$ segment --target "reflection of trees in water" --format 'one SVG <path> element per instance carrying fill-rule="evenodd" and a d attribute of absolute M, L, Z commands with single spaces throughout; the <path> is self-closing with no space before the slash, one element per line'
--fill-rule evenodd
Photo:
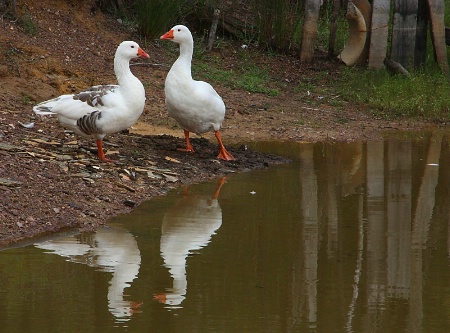
<path fill-rule="evenodd" d="M 131 316 L 142 303 L 126 300 L 124 292 L 138 275 L 141 262 L 140 252 L 135 239 L 131 233 L 119 226 L 99 228 L 95 233 L 86 235 L 62 237 L 47 241 L 35 244 L 35 246 L 66 258 L 71 262 L 84 264 L 112 274 L 112 278 L 109 282 L 107 297 L 109 310 L 119 322 L 129 320 Z"/>
<path fill-rule="evenodd" d="M 442 136 L 434 135 L 426 142 L 427 146 L 420 150 L 414 149 L 414 142 L 407 140 L 394 140 L 379 142 L 345 144 L 346 154 L 335 147 L 329 150 L 326 144 L 315 145 L 314 152 L 308 147 L 302 147 L 299 157 L 301 167 L 299 172 L 301 216 L 303 228 L 300 235 L 303 244 L 302 255 L 295 260 L 291 289 L 294 296 L 292 300 L 293 326 L 300 321 L 307 322 L 312 329 L 321 311 L 320 304 L 328 304 L 320 299 L 327 298 L 317 286 L 318 281 L 326 280 L 318 263 L 325 258 L 319 254 L 321 247 L 325 247 L 329 259 L 337 258 L 337 265 L 328 267 L 336 284 L 347 287 L 341 295 L 334 295 L 336 303 L 346 308 L 346 329 L 352 331 L 358 323 L 354 320 L 356 313 L 366 312 L 363 316 L 376 328 L 383 315 L 388 316 L 387 299 L 405 301 L 411 318 L 406 329 L 413 331 L 423 327 L 423 305 L 424 289 L 423 258 L 429 238 L 431 223 L 439 196 L 446 195 L 450 189 L 447 175 L 443 179 L 442 190 L 438 191 L 439 185 L 439 166 L 444 154 L 449 155 L 448 145 L 442 145 Z M 448 206 L 448 198 L 442 201 Z M 351 275 L 348 267 L 354 267 Z"/>

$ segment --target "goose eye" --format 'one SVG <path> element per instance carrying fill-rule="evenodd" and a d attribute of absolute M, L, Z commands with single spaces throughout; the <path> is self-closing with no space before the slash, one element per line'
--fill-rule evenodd
<path fill-rule="evenodd" d="M 136 46 L 132 45 L 131 48 L 134 48 Z"/>
<path fill-rule="evenodd" d="M 178 32 L 182 31 L 180 30 L 182 29 L 178 29 Z"/>

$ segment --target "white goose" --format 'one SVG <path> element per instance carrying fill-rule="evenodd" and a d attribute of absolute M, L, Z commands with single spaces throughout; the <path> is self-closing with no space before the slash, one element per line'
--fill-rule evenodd
<path fill-rule="evenodd" d="M 102 146 L 102 141 L 105 135 L 121 131 L 135 124 L 142 113 L 145 105 L 145 91 L 141 82 L 132 73 L 129 66 L 130 60 L 137 57 L 149 58 L 148 54 L 140 48 L 138 44 L 132 41 L 124 41 L 117 48 L 114 60 L 114 71 L 119 85 L 100 85 L 94 86 L 82 92 L 72 95 L 62 95 L 56 98 L 40 103 L 33 107 L 34 112 L 41 115 L 56 114 L 61 124 L 65 127 L 71 129 L 79 135 L 96 138 L 98 150 L 98 158 L 103 161 L 112 161 L 105 157 Z"/>
<path fill-rule="evenodd" d="M 172 66 L 166 78 L 165 85 L 165 92 L 166 104 L 169 116 L 175 119 L 180 126 L 184 131 L 186 142 L 186 147 L 185 151 L 195 152 L 189 140 L 189 133 L 203 134 L 209 131 L 214 131 L 220 147 L 219 153 L 217 157 L 224 160 L 232 160 L 236 159 L 224 148 L 219 131 L 225 116 L 225 106 L 223 100 L 209 83 L 202 81 L 197 81 L 192 78 L 191 70 L 191 66 L 194 44 L 192 34 L 186 26 L 182 25 L 176 25 L 169 31 L 160 37 L 160 39 L 169 40 L 180 44 L 180 54 L 178 58 Z"/>

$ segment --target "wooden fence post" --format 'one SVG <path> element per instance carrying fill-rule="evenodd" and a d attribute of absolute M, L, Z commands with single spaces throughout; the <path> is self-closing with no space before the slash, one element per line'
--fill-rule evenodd
<path fill-rule="evenodd" d="M 372 6 L 371 35 L 369 51 L 368 67 L 372 69 L 380 69 L 384 68 L 383 62 L 386 57 L 387 53 L 388 31 L 389 26 L 389 22 L 390 0 L 374 0 Z"/>
<path fill-rule="evenodd" d="M 442 71 L 447 75 L 449 75 L 449 67 L 447 57 L 447 53 L 445 39 L 445 34 L 444 11 L 445 7 L 444 4 L 444 0 L 428 0 L 428 3 L 430 15 L 431 31 L 435 54 L 436 60 Z"/>
<path fill-rule="evenodd" d="M 406 68 L 411 67 L 414 63 L 414 56 L 416 36 L 418 5 L 418 0 L 396 0 L 394 3 L 394 11 L 392 37 L 392 44 L 391 59 L 401 64 Z"/>
<path fill-rule="evenodd" d="M 318 30 L 319 11 L 321 4 L 321 0 L 306 0 L 305 3 L 305 22 L 304 20 L 302 39 L 300 55 L 300 63 L 310 63 L 313 59 L 315 43 L 317 38 Z"/>

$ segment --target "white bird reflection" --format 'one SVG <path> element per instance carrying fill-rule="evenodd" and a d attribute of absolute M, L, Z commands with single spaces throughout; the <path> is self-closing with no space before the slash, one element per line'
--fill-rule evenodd
<path fill-rule="evenodd" d="M 118 322 L 128 321 L 131 316 L 142 303 L 138 302 L 125 300 L 125 296 L 124 291 L 138 275 L 141 261 L 140 252 L 135 239 L 131 233 L 117 225 L 112 227 L 99 228 L 91 238 L 82 240 L 75 235 L 58 238 L 34 244 L 38 248 L 50 251 L 46 253 L 57 254 L 68 259 L 71 262 L 85 264 L 89 266 L 99 268 L 100 271 L 112 273 L 112 277 L 109 283 L 107 296 L 109 311 L 115 317 Z"/>
<path fill-rule="evenodd" d="M 186 188 L 182 198 L 178 200 L 175 206 L 166 213 L 163 220 L 160 247 L 161 256 L 164 260 L 164 266 L 168 268 L 173 281 L 172 288 L 167 288 L 165 293 L 156 295 L 155 299 L 171 308 L 179 308 L 185 297 L 187 289 L 186 264 L 187 257 L 195 251 L 200 250 L 208 244 L 212 236 L 222 226 L 222 210 L 217 200 L 222 186 L 225 182 L 226 178 L 222 178 L 217 188 L 212 197 L 201 195 L 192 195 L 188 193 Z"/>

